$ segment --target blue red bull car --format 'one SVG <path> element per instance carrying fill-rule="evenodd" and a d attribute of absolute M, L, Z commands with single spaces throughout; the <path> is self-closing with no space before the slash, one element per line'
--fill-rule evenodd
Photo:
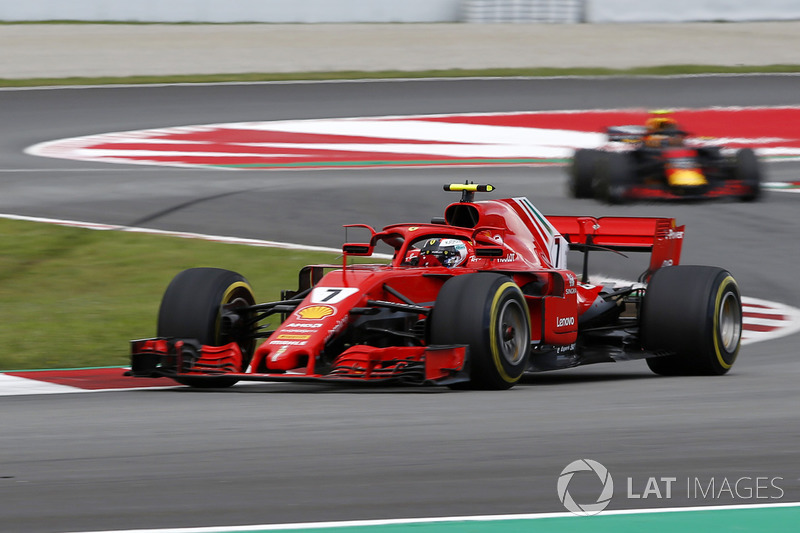
<path fill-rule="evenodd" d="M 584 148 L 576 150 L 569 168 L 568 191 L 574 198 L 596 198 L 614 204 L 635 200 L 690 200 L 720 198 L 735 198 L 745 201 L 754 201 L 760 197 L 762 174 L 758 159 L 751 148 L 735 149 L 687 141 L 688 134 L 680 128 L 672 118 L 657 113 L 645 126 L 615 126 L 607 129 L 607 143 L 599 148 Z"/>
<path fill-rule="evenodd" d="M 161 302 L 156 337 L 131 341 L 131 377 L 165 377 L 192 387 L 228 387 L 239 381 L 310 381 L 348 383 L 391 383 L 505 390 L 519 381 L 525 373 L 567 368 L 583 364 L 645 358 L 651 369 L 658 374 L 724 374 L 733 366 L 739 350 L 742 321 L 740 293 L 731 273 L 719 267 L 679 265 L 684 229 L 669 218 L 633 217 L 544 216 L 526 197 L 475 200 L 475 194 L 492 192 L 492 185 L 466 184 L 445 185 L 445 190 L 461 192 L 461 200 L 446 206 L 443 216 L 424 223 L 392 224 L 379 231 L 365 225 L 351 225 L 369 237 L 342 245 L 342 264 L 305 266 L 299 273 L 298 288 L 282 291 L 279 300 L 259 304 L 247 279 L 234 271 L 212 268 L 193 268 L 179 273 L 169 284 Z M 637 282 L 609 283 L 589 279 L 588 255 L 603 251 L 649 253 L 648 265 Z M 580 275 L 567 268 L 567 250 L 584 252 Z M 387 249 L 391 258 L 369 264 L 352 261 L 375 255 L 377 247 Z"/>

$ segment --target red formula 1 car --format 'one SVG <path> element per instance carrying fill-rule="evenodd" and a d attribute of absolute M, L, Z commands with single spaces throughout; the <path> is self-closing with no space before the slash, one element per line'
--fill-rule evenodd
<path fill-rule="evenodd" d="M 672 118 L 657 115 L 649 120 L 647 126 L 619 126 L 607 128 L 608 143 L 598 149 L 580 149 L 576 151 L 569 169 L 568 191 L 575 198 L 597 198 L 615 204 L 637 199 L 674 200 L 703 199 L 731 197 L 747 201 L 754 201 L 760 196 L 761 174 L 759 163 L 752 149 L 746 148 L 735 150 L 717 146 L 698 146 L 686 141 L 687 135 Z"/>
<path fill-rule="evenodd" d="M 443 217 L 427 223 L 390 225 L 379 231 L 357 224 L 370 238 L 361 242 L 344 244 L 342 265 L 310 265 L 299 271 L 299 289 L 283 291 L 280 302 L 258 303 L 245 277 L 231 271 L 198 267 L 179 273 L 168 286 L 159 310 L 157 337 L 132 341 L 131 377 L 163 376 L 194 387 L 225 387 L 240 380 L 426 384 L 506 390 L 528 372 L 559 369 L 590 363 L 644 358 L 657 374 L 723 374 L 731 368 L 739 350 L 742 319 L 740 296 L 734 277 L 720 267 L 678 266 L 684 229 L 669 218 L 555 216 L 546 218 L 524 197 L 475 201 L 474 194 L 493 190 L 491 185 L 462 184 L 445 186 L 445 190 L 462 192 L 461 200 L 446 207 Z M 636 284 L 589 284 L 586 259 L 581 277 L 566 268 L 567 249 L 582 251 L 587 259 L 590 251 L 649 252 L 649 266 Z M 388 264 L 348 264 L 351 256 L 372 256 L 379 245 L 388 247 L 393 254 Z M 264 322 L 279 319 L 273 330 Z"/>

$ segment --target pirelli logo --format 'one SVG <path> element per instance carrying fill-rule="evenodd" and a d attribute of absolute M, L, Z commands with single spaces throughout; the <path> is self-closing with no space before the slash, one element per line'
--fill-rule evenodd
<path fill-rule="evenodd" d="M 288 334 L 279 334 L 277 338 L 277 339 L 282 340 L 305 340 L 310 339 L 311 335 Z"/>

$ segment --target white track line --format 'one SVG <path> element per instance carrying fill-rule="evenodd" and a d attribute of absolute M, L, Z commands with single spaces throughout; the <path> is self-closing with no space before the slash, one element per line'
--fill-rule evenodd
<path fill-rule="evenodd" d="M 149 234 L 227 243 L 296 250 L 325 252 L 341 254 L 342 250 L 337 248 L 303 245 L 273 241 L 201 234 L 188 232 L 179 232 L 137 227 L 126 226 L 58 219 L 7 214 L 0 214 L 0 218 L 15 220 L 45 223 L 63 226 L 95 230 L 107 230 Z"/>
<path fill-rule="evenodd" d="M 45 223 L 63 226 L 95 230 L 116 231 L 166 236 L 242 245 L 306 251 L 342 254 L 341 248 L 336 248 L 254 239 L 235 237 L 202 234 L 189 232 L 180 232 L 128 226 L 97 223 L 9 214 L 0 214 L 0 218 L 15 220 Z M 392 259 L 390 254 L 372 254 L 377 259 Z"/>
<path fill-rule="evenodd" d="M 340 521 L 234 526 L 185 528 L 153 529 L 138 529 L 103 531 L 96 531 L 91 533 L 227 533 L 253 531 L 271 531 L 378 526 L 412 524 L 426 524 L 456 522 L 473 522 L 527 520 L 532 520 L 552 518 L 575 518 L 574 513 L 564 512 L 505 515 L 466 516 L 396 519 Z M 631 515 L 664 513 L 738 510 L 793 507 L 800 507 L 800 502 L 788 502 L 784 503 L 731 505 L 725 506 L 705 506 L 689 507 L 634 509 L 607 511 L 601 512 L 603 516 L 618 515 Z"/>

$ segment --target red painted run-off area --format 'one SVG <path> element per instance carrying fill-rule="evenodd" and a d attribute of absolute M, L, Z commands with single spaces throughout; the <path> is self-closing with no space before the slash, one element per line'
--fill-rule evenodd
<path fill-rule="evenodd" d="M 570 146 L 570 135 L 558 135 L 554 132 L 580 134 L 604 132 L 607 127 L 618 125 L 643 125 L 650 114 L 645 110 L 583 111 L 577 111 L 402 117 L 384 117 L 221 124 L 192 126 L 101 135 L 53 142 L 36 154 L 46 156 L 98 161 L 168 165 L 210 166 L 243 169 L 331 168 L 355 168 L 387 166 L 563 164 L 575 146 Z M 800 156 L 800 108 L 721 108 L 674 110 L 672 116 L 696 139 L 720 143 L 733 148 L 750 146 L 771 157 Z M 532 135 L 528 141 L 522 129 L 511 150 L 493 149 L 505 146 L 500 128 L 529 128 Z M 443 124 L 462 126 L 456 135 L 452 127 L 443 137 L 437 137 Z M 398 134 L 398 123 L 408 124 L 402 135 Z M 542 145 L 546 145 L 552 155 L 542 155 Z M 540 130 L 554 130 L 551 134 Z"/>
<path fill-rule="evenodd" d="M 133 378 L 124 375 L 125 368 L 87 368 L 85 369 L 64 369 L 31 371 L 7 372 L 3 373 L 8 376 L 17 377 L 72 387 L 84 390 L 100 390 L 176 386 L 172 380 L 142 378 Z"/>
<path fill-rule="evenodd" d="M 783 140 L 766 143 L 764 146 L 786 146 L 788 141 L 791 146 L 800 147 L 800 129 L 791 121 L 800 119 L 800 108 L 762 108 L 720 108 L 675 110 L 668 115 L 677 121 L 684 130 L 695 136 L 719 138 L 774 138 L 779 137 Z M 615 110 L 605 111 L 592 111 L 543 112 L 512 114 L 431 117 L 424 119 L 431 121 L 489 125 L 573 130 L 587 132 L 603 132 L 608 126 L 623 125 L 644 125 L 651 116 L 651 112 L 644 110 Z"/>

